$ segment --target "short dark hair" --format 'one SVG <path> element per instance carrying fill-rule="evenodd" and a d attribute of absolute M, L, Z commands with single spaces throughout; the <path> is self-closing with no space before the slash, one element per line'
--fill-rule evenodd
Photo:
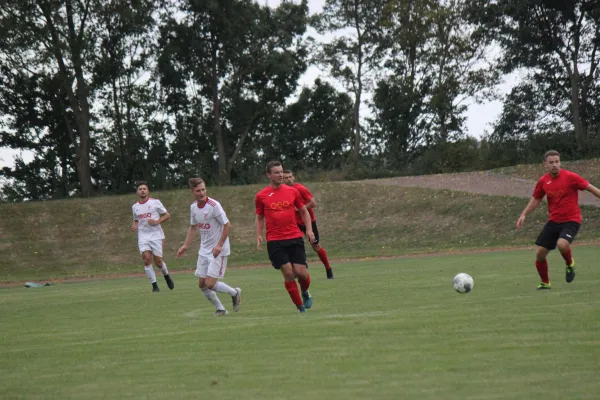
<path fill-rule="evenodd" d="M 277 161 L 270 161 L 266 166 L 266 173 L 271 173 L 271 170 L 273 167 L 282 166 L 281 162 Z"/>
<path fill-rule="evenodd" d="M 188 184 L 191 190 L 195 188 L 200 184 L 205 183 L 205 181 L 201 178 L 197 177 L 195 178 L 191 178 L 188 180 Z"/>
<path fill-rule="evenodd" d="M 560 153 L 558 151 L 554 150 L 550 150 L 546 152 L 545 151 L 544 157 L 544 161 L 546 161 L 548 157 L 553 156 L 559 156 L 560 158 Z"/>
<path fill-rule="evenodd" d="M 286 169 L 282 171 L 284 172 L 282 173 L 287 174 L 293 174 L 293 171 L 288 169 Z"/>
<path fill-rule="evenodd" d="M 145 185 L 149 190 L 149 186 L 147 182 L 146 181 L 142 181 L 140 180 L 135 182 L 135 185 L 136 191 L 140 186 Z"/>

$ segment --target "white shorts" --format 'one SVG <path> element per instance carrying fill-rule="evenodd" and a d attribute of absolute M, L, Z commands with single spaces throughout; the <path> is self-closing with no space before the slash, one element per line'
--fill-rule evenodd
<path fill-rule="evenodd" d="M 164 239 L 158 239 L 160 240 L 156 240 L 141 242 L 138 243 L 140 254 L 141 254 L 146 251 L 150 251 L 152 252 L 154 256 L 162 257 L 163 255 L 163 247 Z"/>
<path fill-rule="evenodd" d="M 210 277 L 215 278 L 223 278 L 227 265 L 228 256 L 219 256 L 215 258 L 211 256 L 198 255 L 197 268 L 194 275 L 200 278 Z"/>

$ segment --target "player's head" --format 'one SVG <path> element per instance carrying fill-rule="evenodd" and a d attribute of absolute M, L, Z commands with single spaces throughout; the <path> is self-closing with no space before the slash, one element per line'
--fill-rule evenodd
<path fill-rule="evenodd" d="M 145 181 L 136 181 L 135 183 L 137 196 L 141 198 L 142 199 L 147 198 L 149 194 L 149 190 L 148 183 Z"/>
<path fill-rule="evenodd" d="M 207 198 L 206 187 L 204 180 L 201 178 L 190 178 L 188 182 L 189 186 L 192 191 L 196 200 L 201 203 L 205 202 Z"/>
<path fill-rule="evenodd" d="M 295 178 L 293 172 L 290 170 L 283 170 L 283 182 L 288 185 L 293 186 L 295 181 Z"/>
<path fill-rule="evenodd" d="M 546 168 L 550 174 L 554 175 L 558 175 L 561 169 L 560 156 L 559 152 L 555 150 L 548 150 L 544 155 L 544 163 Z"/>
<path fill-rule="evenodd" d="M 281 162 L 277 161 L 272 161 L 267 164 L 266 169 L 266 175 L 272 185 L 278 186 L 282 184 L 283 180 L 283 168 Z"/>

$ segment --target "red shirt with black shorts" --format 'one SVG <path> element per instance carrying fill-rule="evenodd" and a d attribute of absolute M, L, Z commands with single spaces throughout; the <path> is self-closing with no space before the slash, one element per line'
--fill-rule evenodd
<path fill-rule="evenodd" d="M 296 222 L 296 209 L 301 209 L 304 205 L 301 195 L 296 189 L 287 185 L 282 185 L 277 188 L 268 186 L 259 192 L 255 198 L 256 214 L 265 217 L 266 225 L 266 233 L 267 247 L 269 255 L 274 267 L 278 269 L 283 265 L 289 263 L 306 265 L 306 255 L 304 249 L 304 245 L 303 236 Z"/>
<path fill-rule="evenodd" d="M 541 199 L 545 196 L 547 197 L 549 217 L 547 222 L 542 232 L 536 241 L 536 245 L 544 247 L 550 250 L 556 248 L 556 243 L 559 238 L 563 238 L 567 240 L 571 243 L 578 231 L 582 222 L 582 218 L 578 201 L 578 191 L 587 189 L 589 182 L 577 174 L 564 169 L 556 176 L 552 176 L 549 172 L 539 179 L 533 193 L 533 197 L 537 199 Z"/>

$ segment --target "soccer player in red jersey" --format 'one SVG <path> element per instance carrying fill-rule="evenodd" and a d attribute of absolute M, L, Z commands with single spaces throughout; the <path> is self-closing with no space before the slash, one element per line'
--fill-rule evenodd
<path fill-rule="evenodd" d="M 303 185 L 295 182 L 295 176 L 291 170 L 283 170 L 283 179 L 286 184 L 298 190 L 310 215 L 312 228 L 315 238 L 314 242 L 311 242 L 311 246 L 317 254 L 324 265 L 326 270 L 327 279 L 333 279 L 334 277 L 333 273 L 326 251 L 320 244 L 320 238 L 316 219 L 313 210 L 316 208 L 317 204 L 311 192 Z M 306 227 L 298 211 L 296 214 L 296 219 L 298 226 L 303 233 L 306 233 Z"/>
<path fill-rule="evenodd" d="M 290 297 L 300 312 L 304 312 L 312 306 L 312 299 L 309 292 L 310 278 L 307 267 L 303 236 L 296 222 L 296 210 L 298 210 L 307 229 L 306 234 L 310 242 L 314 242 L 315 238 L 312 229 L 310 216 L 298 191 L 290 186 L 283 184 L 283 169 L 281 163 L 277 161 L 272 161 L 267 164 L 266 175 L 269 180 L 270 184 L 258 193 L 255 198 L 256 215 L 255 224 L 256 230 L 257 248 L 261 252 L 263 230 L 266 221 L 266 237 L 268 254 L 273 267 L 281 271 L 283 276 L 286 289 Z M 302 297 L 296 283 L 296 277 L 301 287 Z"/>
<path fill-rule="evenodd" d="M 527 215 L 540 205 L 544 196 L 547 196 L 549 218 L 542 231 L 535 242 L 537 246 L 536 260 L 535 264 L 542 283 L 537 286 L 537 290 L 551 289 L 551 283 L 549 278 L 547 256 L 549 252 L 557 247 L 566 263 L 566 282 L 571 283 L 575 277 L 574 262 L 570 246 L 581 226 L 582 219 L 578 201 L 578 191 L 585 190 L 600 198 L 600 190 L 577 174 L 567 170 L 561 169 L 560 156 L 557 151 L 551 150 L 544 154 L 544 163 L 548 173 L 539 179 L 529 202 L 518 219 L 516 225 L 517 229 L 521 228 Z"/>

